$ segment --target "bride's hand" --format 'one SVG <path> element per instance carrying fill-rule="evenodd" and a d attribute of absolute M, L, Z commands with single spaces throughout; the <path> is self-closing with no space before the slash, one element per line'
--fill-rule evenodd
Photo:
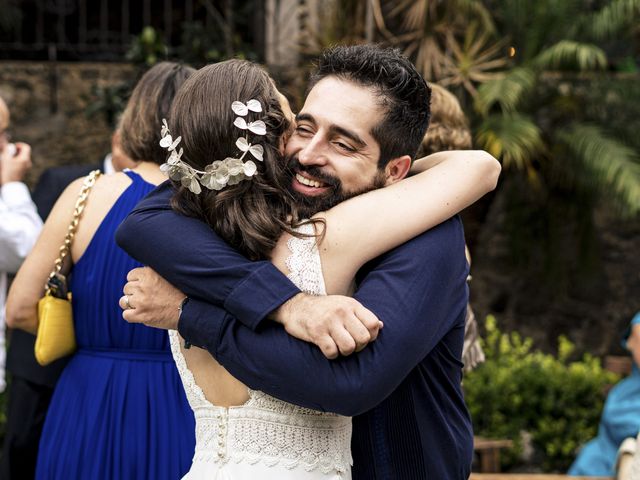
<path fill-rule="evenodd" d="M 370 342 L 375 341 L 383 325 L 374 314 L 352 298 L 338 295 L 320 296 L 315 296 L 304 294 L 298 294 L 274 312 L 273 318 L 283 325 L 289 334 L 297 338 L 317 345 L 328 359 L 335 359 L 339 354 L 348 355 L 361 350 Z"/>

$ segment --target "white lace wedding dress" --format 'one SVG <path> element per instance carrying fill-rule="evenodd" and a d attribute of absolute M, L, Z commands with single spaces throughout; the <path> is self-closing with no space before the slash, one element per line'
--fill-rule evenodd
<path fill-rule="evenodd" d="M 192 467 L 184 479 L 193 480 L 351 480 L 351 418 L 299 407 L 279 400 L 259 391 L 249 390 L 249 399 L 244 405 L 227 408 L 215 406 L 207 400 L 187 366 L 180 348 L 180 338 L 175 330 L 170 332 L 171 349 L 196 421 L 196 444 Z M 319 254 L 314 237 L 293 238 L 288 241 L 290 255 L 286 262 L 290 272 L 289 277 L 302 291 L 316 295 L 326 295 Z M 297 230 L 308 235 L 313 232 L 313 225 L 304 225 Z"/>

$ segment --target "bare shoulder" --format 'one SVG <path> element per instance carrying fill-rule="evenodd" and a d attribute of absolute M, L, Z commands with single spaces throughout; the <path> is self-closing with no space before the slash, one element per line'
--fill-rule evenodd
<path fill-rule="evenodd" d="M 132 181 L 124 174 L 118 173 L 107 175 L 100 175 L 92 188 L 90 196 L 99 196 L 105 198 L 109 196 L 118 196 Z M 57 202 L 64 204 L 74 204 L 82 188 L 87 177 L 85 176 L 72 181 L 65 189 Z"/>
<path fill-rule="evenodd" d="M 130 178 L 124 173 L 118 172 L 119 173 L 107 174 L 103 174 L 98 177 L 93 187 L 92 192 L 102 196 L 119 196 L 132 182 Z"/>
<path fill-rule="evenodd" d="M 89 193 L 85 209 L 85 218 L 96 215 L 101 218 L 106 214 L 121 195 L 132 183 L 131 179 L 124 173 L 113 173 L 115 174 L 100 175 Z M 76 190 L 76 197 L 82 187 L 83 178 L 80 185 Z"/>

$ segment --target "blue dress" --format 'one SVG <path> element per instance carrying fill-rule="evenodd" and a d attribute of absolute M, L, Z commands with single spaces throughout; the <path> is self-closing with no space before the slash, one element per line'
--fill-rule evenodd
<path fill-rule="evenodd" d="M 140 265 L 116 245 L 114 235 L 117 227 L 138 202 L 155 187 L 134 173 L 126 171 L 133 182 L 122 194 L 101 223 L 85 252 L 74 267 L 70 285 L 73 296 L 73 308 L 78 350 L 65 368 L 56 386 L 41 437 L 36 470 L 36 479 L 161 479 L 174 480 L 182 477 L 190 468 L 195 446 L 195 422 L 171 354 L 167 332 L 123 321 L 118 303 L 128 271 Z"/>

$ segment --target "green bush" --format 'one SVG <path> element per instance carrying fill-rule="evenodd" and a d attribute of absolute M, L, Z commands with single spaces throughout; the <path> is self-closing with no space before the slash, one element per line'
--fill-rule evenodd
<path fill-rule="evenodd" d="M 573 344 L 563 336 L 559 337 L 557 356 L 533 350 L 531 338 L 523 338 L 517 333 L 506 334 L 500 331 L 493 315 L 486 318 L 486 335 L 483 344 L 487 361 L 464 378 L 465 397 L 471 413 L 476 435 L 491 438 L 506 438 L 514 440 L 514 448 L 502 455 L 503 467 L 508 468 L 523 464 L 523 437 L 528 437 L 534 450 L 529 462 L 545 471 L 564 470 L 571 464 L 579 447 L 595 436 L 604 401 L 606 386 L 617 382 L 617 376 L 602 369 L 599 359 L 586 354 L 580 361 L 569 361 L 574 349 Z"/>

